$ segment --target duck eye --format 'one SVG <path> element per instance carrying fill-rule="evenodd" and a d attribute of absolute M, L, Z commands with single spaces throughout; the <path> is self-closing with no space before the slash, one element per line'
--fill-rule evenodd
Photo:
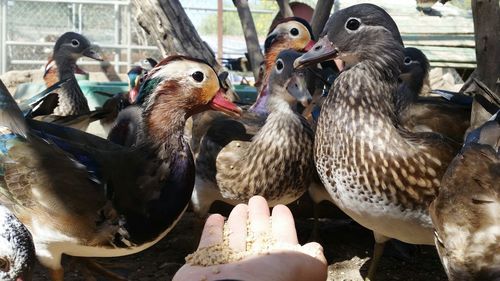
<path fill-rule="evenodd" d="M 7 258 L 5 257 L 0 257 L 0 271 L 7 272 L 8 272 L 10 268 L 10 264 Z"/>
<path fill-rule="evenodd" d="M 202 82 L 204 78 L 204 74 L 201 72 L 199 71 L 194 72 L 192 75 L 191 75 L 194 80 L 198 82 Z"/>
<path fill-rule="evenodd" d="M 405 57 L 404 59 L 404 63 L 405 65 L 409 65 L 412 61 L 410 57 Z"/>
<path fill-rule="evenodd" d="M 352 18 L 348 20 L 346 24 L 346 28 L 352 31 L 353 31 L 357 30 L 360 26 L 361 22 L 357 19 Z"/>
<path fill-rule="evenodd" d="M 290 30 L 290 34 L 293 36 L 297 36 L 299 34 L 299 30 L 297 28 L 293 28 Z"/>
<path fill-rule="evenodd" d="M 71 43 L 73 47 L 77 47 L 81 44 L 80 43 L 77 39 L 73 39 L 71 42 Z"/>
<path fill-rule="evenodd" d="M 276 69 L 278 73 L 281 73 L 282 69 L 283 71 L 284 65 L 281 59 L 279 59 L 278 61 L 277 59 L 276 65 Z"/>

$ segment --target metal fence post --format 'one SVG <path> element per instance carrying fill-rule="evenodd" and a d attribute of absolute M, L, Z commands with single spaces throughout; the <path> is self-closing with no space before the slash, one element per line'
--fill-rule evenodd
<path fill-rule="evenodd" d="M 116 3 L 114 6 L 114 17 L 115 41 L 115 45 L 119 45 L 120 43 L 120 6 Z M 120 60 L 120 53 L 121 55 L 120 49 L 116 48 L 115 51 L 114 61 L 115 63 L 114 67 L 116 72 L 119 73 L 120 69 L 119 70 L 120 66 L 119 64 Z"/>
<path fill-rule="evenodd" d="M 132 55 L 131 50 L 132 38 L 131 17 L 132 17 L 131 12 L 130 4 L 126 6 L 125 7 L 126 26 L 127 30 L 127 38 L 126 42 L 127 46 L 127 62 L 126 71 L 131 68 L 132 62 Z"/>
<path fill-rule="evenodd" d="M 6 43 L 7 39 L 6 32 L 7 34 L 7 1 L 9 0 L 0 0 L 0 13 L 1 17 L 0 24 L 0 62 L 1 60 L 0 67 L 0 73 L 5 73 L 7 70 L 7 47 Z"/>

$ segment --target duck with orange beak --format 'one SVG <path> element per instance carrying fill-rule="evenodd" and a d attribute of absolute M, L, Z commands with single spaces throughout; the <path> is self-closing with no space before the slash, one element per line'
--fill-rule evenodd
<path fill-rule="evenodd" d="M 153 245 L 165 236 L 179 220 L 187 207 L 193 190 L 195 169 L 191 150 L 183 135 L 185 122 L 191 115 L 209 109 L 219 110 L 237 117 L 241 111 L 238 107 L 225 99 L 216 72 L 204 61 L 181 56 L 172 56 L 159 63 L 146 77 L 138 99 L 141 110 L 138 145 L 133 148 L 117 145 L 80 131 L 60 127 L 54 124 L 37 124 L 27 123 L 17 105 L 7 91 L 1 91 L 0 96 L 3 114 L 0 114 L 1 135 L 1 153 L 0 204 L 7 206 L 32 233 L 37 257 L 41 264 L 49 269 L 52 280 L 63 281 L 62 254 L 75 256 L 110 257 L 127 255 L 139 252 Z"/>

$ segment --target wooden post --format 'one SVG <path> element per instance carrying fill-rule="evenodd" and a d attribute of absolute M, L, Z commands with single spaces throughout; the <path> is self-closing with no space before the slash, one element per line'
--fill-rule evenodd
<path fill-rule="evenodd" d="M 248 0 L 233 0 L 233 4 L 236 6 L 242 26 L 243 31 L 246 43 L 251 66 L 255 79 L 257 79 L 259 71 L 259 67 L 264 58 L 261 51 L 255 26 L 248 4 Z"/>
<path fill-rule="evenodd" d="M 281 14 L 283 18 L 290 17 L 291 17 L 294 15 L 292 10 L 289 4 L 289 0 L 276 0 L 278 4 L 280 10 L 280 14 Z"/>
<path fill-rule="evenodd" d="M 472 5 L 476 50 L 476 56 L 478 77 L 485 85 L 500 97 L 500 13 L 500 9 L 498 0 L 473 0 Z"/>
<path fill-rule="evenodd" d="M 223 47 L 223 0 L 218 0 L 217 5 L 218 3 L 217 16 L 218 20 L 217 21 L 217 59 L 220 65 L 221 63 L 222 65 Z"/>
<path fill-rule="evenodd" d="M 319 40 L 318 36 L 322 31 L 330 15 L 334 2 L 334 0 L 318 0 L 315 7 L 311 22 L 311 26 L 313 31 L 313 35 L 316 40 Z"/>
<path fill-rule="evenodd" d="M 182 54 L 206 60 L 209 64 L 213 65 L 216 69 L 220 68 L 211 49 L 208 46 L 201 38 L 178 0 L 133 0 L 132 3 L 135 7 L 137 14 L 136 18 L 138 23 L 144 30 L 149 35 L 153 37 L 164 56 L 172 54 Z"/>

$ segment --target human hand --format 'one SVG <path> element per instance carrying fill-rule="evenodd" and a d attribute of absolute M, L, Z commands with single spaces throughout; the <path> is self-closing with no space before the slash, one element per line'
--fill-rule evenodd
<path fill-rule="evenodd" d="M 254 196 L 249 201 L 248 205 L 241 204 L 234 207 L 227 220 L 229 246 L 233 252 L 242 252 L 246 250 L 248 233 L 252 233 L 256 243 L 266 243 L 257 238 L 271 235 L 275 243 L 291 246 L 280 249 L 274 249 L 265 254 L 249 256 L 235 262 L 204 267 L 186 264 L 174 276 L 174 281 L 218 280 L 271 281 L 301 281 L 305 280 L 316 281 L 324 281 L 327 277 L 327 265 L 321 245 L 314 243 L 305 244 L 300 251 L 292 246 L 298 244 L 297 236 L 293 217 L 287 206 L 279 205 L 273 208 L 271 220 L 270 219 L 269 208 L 265 199 L 259 196 Z M 198 249 L 222 243 L 224 238 L 223 230 L 224 226 L 224 218 L 220 215 L 216 214 L 210 216 L 206 221 Z M 313 257 L 302 250 L 317 254 Z M 249 232 L 246 227 L 250 227 Z"/>

